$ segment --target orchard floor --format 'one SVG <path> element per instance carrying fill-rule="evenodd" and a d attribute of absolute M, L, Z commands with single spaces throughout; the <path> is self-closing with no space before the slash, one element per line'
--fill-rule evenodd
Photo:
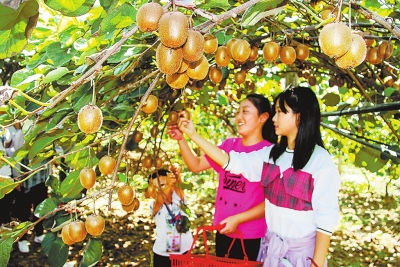
<path fill-rule="evenodd" d="M 340 225 L 332 238 L 329 256 L 329 266 L 400 266 L 400 216 L 399 197 L 388 197 L 375 193 L 362 193 L 369 191 L 362 188 L 355 189 L 354 186 L 343 186 L 340 200 L 342 216 Z M 96 204 L 96 208 L 100 209 L 106 220 L 106 228 L 102 235 L 103 243 L 103 256 L 96 266 L 137 266 L 146 267 L 150 266 L 151 249 L 154 238 L 154 223 L 149 215 L 148 204 L 147 200 L 143 200 L 139 210 L 129 215 L 120 208 L 118 201 L 114 201 L 110 212 L 107 207 L 107 199 L 100 199 Z M 48 266 L 46 256 L 42 251 L 41 246 L 33 242 L 33 238 L 31 235 L 31 253 L 24 254 L 19 252 L 16 243 L 11 254 L 8 266 L 12 267 L 21 266 Z M 192 230 L 198 226 L 211 224 L 213 211 L 213 197 L 201 197 L 191 193 L 189 202 L 191 209 L 197 216 L 192 222 Z M 65 267 L 79 266 L 84 243 L 79 243 L 70 247 L 70 253 Z M 196 252 L 202 252 L 201 243 L 199 243 Z M 87 203 L 88 210 L 93 204 Z"/>

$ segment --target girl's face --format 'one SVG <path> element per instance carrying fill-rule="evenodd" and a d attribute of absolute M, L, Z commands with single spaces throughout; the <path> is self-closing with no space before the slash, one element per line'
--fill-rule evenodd
<path fill-rule="evenodd" d="M 240 107 L 235 117 L 239 135 L 246 136 L 257 131 L 261 131 L 263 125 L 268 118 L 268 113 L 259 114 L 257 109 L 250 100 L 246 99 L 240 103 Z"/>
<path fill-rule="evenodd" d="M 295 114 L 286 104 L 285 107 L 288 113 L 284 113 L 281 109 L 279 105 L 279 101 L 276 101 L 275 106 L 275 114 L 272 120 L 274 124 L 274 127 L 276 135 L 281 136 L 285 136 L 289 138 L 287 139 L 293 138 L 293 141 L 297 135 L 298 129 L 298 124 L 299 114 Z"/>

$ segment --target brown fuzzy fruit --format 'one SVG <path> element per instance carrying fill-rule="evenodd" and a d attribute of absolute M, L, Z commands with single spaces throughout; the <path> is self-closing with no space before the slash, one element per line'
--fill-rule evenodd
<path fill-rule="evenodd" d="M 242 70 L 237 72 L 236 72 L 234 76 L 234 79 L 237 84 L 241 84 L 245 82 L 246 78 L 246 73 L 247 75 L 246 71 Z"/>
<path fill-rule="evenodd" d="M 351 29 L 345 24 L 341 22 L 337 23 L 331 23 L 324 26 L 320 32 L 319 37 L 319 44 L 322 52 L 332 58 L 337 58 L 345 54 L 350 48 L 352 40 Z"/>
<path fill-rule="evenodd" d="M 150 133 L 151 137 L 155 138 L 157 136 L 158 132 L 158 127 L 159 126 L 155 125 L 150 129 Z"/>
<path fill-rule="evenodd" d="M 224 67 L 228 65 L 231 59 L 231 57 L 226 46 L 221 46 L 217 48 L 215 55 L 215 60 L 217 65 L 221 67 Z"/>
<path fill-rule="evenodd" d="M 248 59 L 250 61 L 256 61 L 258 58 L 258 47 L 254 46 L 251 48 L 251 52 Z"/>
<path fill-rule="evenodd" d="M 379 57 L 378 52 L 379 47 L 372 47 L 367 50 L 366 60 L 370 63 L 374 65 L 381 63 L 382 59 L 382 58 Z"/>
<path fill-rule="evenodd" d="M 100 236 L 104 230 L 105 226 L 105 221 L 103 217 L 99 215 L 89 215 L 86 220 L 85 223 L 86 232 L 93 236 Z"/>
<path fill-rule="evenodd" d="M 91 168 L 90 167 L 86 167 L 81 170 L 79 175 L 80 181 L 81 184 L 84 188 L 89 189 L 93 187 L 96 181 L 96 175 L 95 171 Z"/>
<path fill-rule="evenodd" d="M 228 50 L 229 55 L 232 59 L 232 50 L 233 44 L 239 39 L 235 38 L 231 38 L 226 44 L 226 46 Z"/>
<path fill-rule="evenodd" d="M 263 48 L 263 56 L 266 61 L 271 62 L 278 58 L 280 51 L 280 45 L 277 43 L 273 41 L 270 41 L 265 44 Z"/>
<path fill-rule="evenodd" d="M 146 198 L 156 198 L 157 187 L 155 185 L 151 184 L 150 183 L 146 189 L 145 188 L 145 192 L 144 194 Z"/>
<path fill-rule="evenodd" d="M 248 41 L 243 39 L 238 39 L 232 44 L 231 51 L 231 55 L 234 60 L 238 62 L 242 63 L 248 60 L 249 57 L 251 52 L 251 47 Z"/>
<path fill-rule="evenodd" d="M 215 66 L 212 66 L 209 71 L 209 78 L 211 81 L 212 82 L 216 84 L 220 82 L 222 80 L 223 74 L 221 69 Z"/>
<path fill-rule="evenodd" d="M 182 73 L 186 72 L 187 68 L 188 68 L 189 62 L 187 62 L 187 61 L 183 59 L 180 67 L 177 72 L 178 73 Z"/>
<path fill-rule="evenodd" d="M 138 27 L 141 31 L 146 32 L 156 31 L 158 28 L 158 24 L 161 17 L 164 13 L 164 11 L 161 5 L 157 3 L 153 2 L 149 3 L 147 3 L 142 5 L 138 10 L 136 16 L 136 22 Z"/>
<path fill-rule="evenodd" d="M 256 73 L 257 76 L 259 77 L 263 75 L 264 73 L 263 68 L 262 67 L 258 67 Z"/>
<path fill-rule="evenodd" d="M 142 111 L 148 114 L 150 114 L 154 112 L 157 109 L 158 105 L 158 99 L 157 97 L 153 95 L 149 95 L 144 106 L 142 107 Z"/>
<path fill-rule="evenodd" d="M 174 89 L 180 89 L 184 87 L 185 87 L 189 80 L 189 77 L 186 72 L 181 72 L 183 73 L 178 73 L 170 74 L 166 75 L 166 81 L 169 86 Z"/>
<path fill-rule="evenodd" d="M 74 221 L 69 224 L 68 233 L 71 240 L 75 242 L 80 242 L 82 241 L 86 238 L 87 232 L 85 227 L 85 223 L 82 221 L 77 220 L 75 221 Z"/>
<path fill-rule="evenodd" d="M 179 117 L 186 118 L 184 119 L 190 120 L 191 116 L 190 117 L 190 112 L 187 110 L 185 109 L 181 111 L 179 115 Z"/>
<path fill-rule="evenodd" d="M 108 175 L 113 173 L 116 167 L 116 160 L 110 156 L 106 155 L 100 159 L 100 160 L 98 164 L 100 172 L 104 175 Z"/>
<path fill-rule="evenodd" d="M 375 39 L 369 38 L 364 38 L 366 34 L 367 35 L 371 35 L 371 32 L 369 31 L 365 31 L 362 36 L 363 36 L 364 39 L 367 46 L 368 47 L 370 47 L 374 45 L 375 43 Z"/>
<path fill-rule="evenodd" d="M 312 86 L 316 85 L 316 81 L 317 83 L 316 78 L 316 77 L 312 75 L 311 74 L 308 78 L 308 82 L 310 86 Z"/>
<path fill-rule="evenodd" d="M 280 51 L 280 54 L 279 54 L 281 61 L 282 62 L 286 64 L 292 64 L 296 59 L 296 52 L 294 48 L 290 46 L 283 46 Z"/>
<path fill-rule="evenodd" d="M 200 80 L 204 79 L 207 75 L 209 70 L 209 64 L 207 59 L 203 54 L 201 58 L 201 59 L 196 62 L 192 63 L 190 63 L 188 68 L 186 72 L 189 77 L 194 80 Z"/>
<path fill-rule="evenodd" d="M 198 31 L 192 30 L 188 30 L 187 40 L 186 41 L 182 48 L 183 54 L 183 58 L 189 62 L 194 62 L 199 60 L 203 54 L 204 42 L 204 38 L 202 34 Z"/>
<path fill-rule="evenodd" d="M 204 53 L 208 54 L 212 54 L 215 53 L 218 47 L 218 41 L 216 37 L 212 34 L 210 33 L 208 33 L 204 35 L 204 47 L 203 49 Z"/>
<path fill-rule="evenodd" d="M 62 240 L 65 244 L 69 246 L 75 243 L 70 237 L 69 234 L 69 229 L 70 223 L 63 226 L 61 233 Z"/>
<path fill-rule="evenodd" d="M 325 20 L 331 17 L 336 18 L 338 15 L 338 9 L 331 5 L 326 5 L 322 10 L 320 14 L 322 19 Z"/>
<path fill-rule="evenodd" d="M 182 46 L 186 42 L 188 33 L 188 20 L 186 16 L 182 13 L 178 11 L 174 11 L 172 12 L 168 12 L 163 14 L 159 21 L 159 26 L 158 30 L 160 39 L 163 45 L 172 48 L 177 48 Z"/>
<path fill-rule="evenodd" d="M 157 65 L 161 72 L 165 74 L 173 74 L 179 71 L 182 64 L 183 58 L 183 53 L 182 48 L 170 48 L 160 43 L 157 48 L 156 53 L 156 59 Z"/>
<path fill-rule="evenodd" d="M 380 45 L 378 47 L 378 56 L 383 59 L 389 59 L 391 56 L 393 51 L 393 47 L 392 42 L 384 40 L 386 41 L 382 41 Z"/>
<path fill-rule="evenodd" d="M 133 134 L 133 139 L 135 143 L 139 143 L 141 141 L 143 137 L 143 133 L 139 131 L 135 131 L 134 136 Z"/>
<path fill-rule="evenodd" d="M 159 157 L 157 157 L 155 161 L 155 167 L 156 169 L 160 169 L 161 168 L 163 164 L 163 160 Z"/>
<path fill-rule="evenodd" d="M 122 209 L 128 213 L 132 211 L 134 209 L 135 205 L 135 201 L 132 201 L 132 203 L 128 205 L 121 205 Z"/>
<path fill-rule="evenodd" d="M 78 126 L 81 131 L 87 134 L 91 134 L 97 132 L 101 127 L 102 126 L 103 118 L 102 112 L 99 107 L 96 106 L 92 104 L 88 104 L 81 108 L 78 114 Z"/>
<path fill-rule="evenodd" d="M 309 48 L 308 46 L 303 44 L 299 44 L 296 48 L 296 56 L 299 60 L 303 61 L 307 59 L 309 55 Z"/>
<path fill-rule="evenodd" d="M 142 164 L 144 168 L 150 169 L 153 165 L 153 161 L 151 157 L 149 156 L 145 156 L 142 160 Z"/>
<path fill-rule="evenodd" d="M 336 63 L 340 68 L 347 69 L 351 68 L 356 67 L 362 63 L 365 59 L 367 50 L 367 47 L 363 38 L 358 34 L 352 34 L 352 41 L 350 49 L 343 55 L 335 60 Z"/>
<path fill-rule="evenodd" d="M 118 198 L 122 205 L 127 205 L 131 204 L 135 196 L 135 195 L 134 191 L 132 187 L 126 184 L 124 185 L 118 189 Z"/>
<path fill-rule="evenodd" d="M 171 111 L 169 114 L 169 119 L 168 119 L 170 124 L 174 125 L 177 124 L 179 117 L 177 112 L 175 111 Z"/>

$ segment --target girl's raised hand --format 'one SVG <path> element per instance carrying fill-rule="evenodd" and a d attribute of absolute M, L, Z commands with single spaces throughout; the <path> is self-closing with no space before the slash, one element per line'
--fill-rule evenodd
<path fill-rule="evenodd" d="M 180 117 L 178 123 L 179 130 L 184 133 L 190 137 L 194 134 L 196 133 L 196 131 L 195 129 L 192 121 L 182 117 Z"/>
<path fill-rule="evenodd" d="M 167 125 L 167 133 L 170 137 L 171 138 L 178 141 L 183 139 L 183 134 L 179 129 L 177 124 L 173 124 L 175 125 Z"/>

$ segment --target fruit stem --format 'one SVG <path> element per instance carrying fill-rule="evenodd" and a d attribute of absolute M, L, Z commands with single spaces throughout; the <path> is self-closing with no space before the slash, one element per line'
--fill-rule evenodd
<path fill-rule="evenodd" d="M 18 109 L 25 115 L 28 115 L 29 113 L 29 112 L 25 110 L 25 109 L 20 106 L 15 102 L 11 99 L 8 100 L 9 102 L 10 103 Z"/>
<path fill-rule="evenodd" d="M 45 107 L 50 105 L 50 103 L 45 103 L 40 101 L 33 98 L 21 91 L 15 88 L 12 89 L 16 91 L 29 100 L 39 105 L 44 106 L 45 106 Z"/>
<path fill-rule="evenodd" d="M 96 101 L 95 94 L 95 83 L 93 79 L 91 80 L 92 90 L 92 103 L 94 106 Z"/>

